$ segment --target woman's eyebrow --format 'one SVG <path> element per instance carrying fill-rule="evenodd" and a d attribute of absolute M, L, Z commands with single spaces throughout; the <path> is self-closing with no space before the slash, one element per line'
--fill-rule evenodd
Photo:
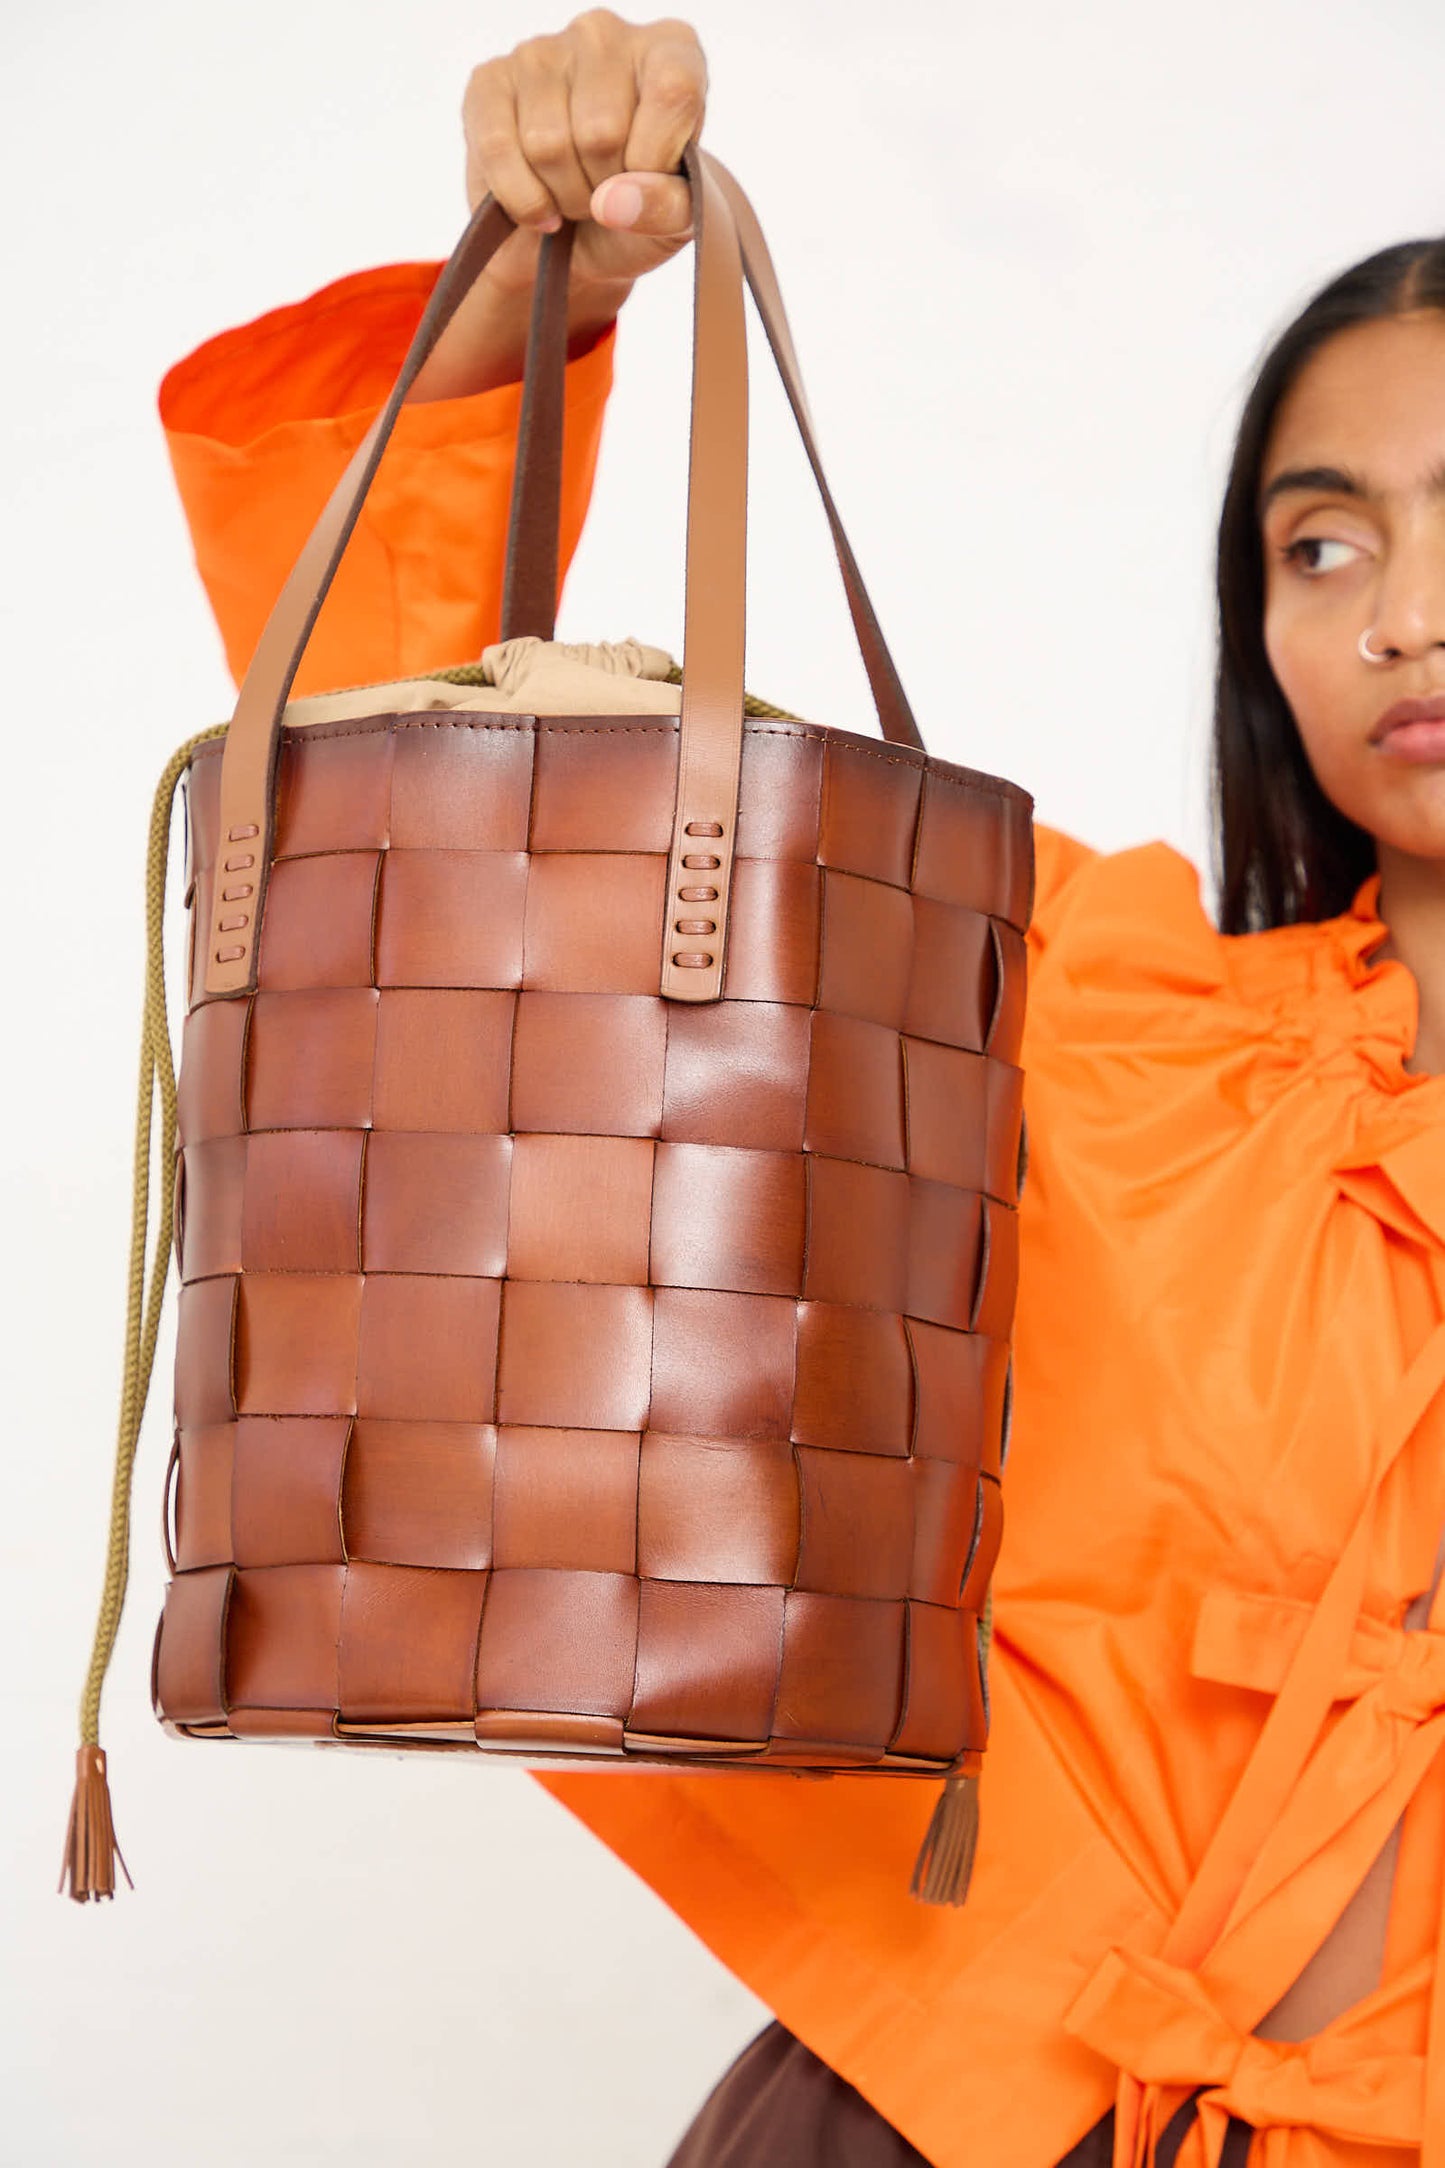
<path fill-rule="evenodd" d="M 1365 478 L 1346 468 L 1327 465 L 1283 469 L 1261 491 L 1258 508 L 1260 517 L 1277 497 L 1288 492 L 1323 492 L 1362 499 L 1377 494 Z M 1426 494 L 1445 494 L 1445 458 L 1441 458 L 1423 477 L 1422 487 Z"/>
<path fill-rule="evenodd" d="M 1365 482 L 1346 468 L 1322 465 L 1311 467 L 1287 468 L 1275 475 L 1261 491 L 1259 509 L 1261 515 L 1276 498 L 1288 492 L 1321 492 L 1358 497 L 1368 496 L 1370 492 Z"/>

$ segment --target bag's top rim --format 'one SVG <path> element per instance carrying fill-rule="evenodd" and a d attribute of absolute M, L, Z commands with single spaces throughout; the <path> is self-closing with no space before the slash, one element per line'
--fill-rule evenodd
<path fill-rule="evenodd" d="M 408 711 L 384 710 L 372 715 L 323 722 L 280 725 L 281 742 L 292 745 L 397 728 L 471 728 L 532 731 L 640 731 L 678 735 L 679 717 L 659 714 L 551 715 L 536 716 L 471 708 Z M 1026 787 L 1008 778 L 952 761 L 922 749 L 815 722 L 744 716 L 744 736 L 777 735 L 843 744 L 885 764 L 914 766 L 941 783 L 1002 798 L 1019 805 L 1032 814 L 1036 799 Z M 227 735 L 224 729 L 195 748 L 190 760 L 222 756 Z"/>

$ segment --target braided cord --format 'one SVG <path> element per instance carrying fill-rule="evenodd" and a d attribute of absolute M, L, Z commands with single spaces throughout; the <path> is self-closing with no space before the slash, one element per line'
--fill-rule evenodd
<path fill-rule="evenodd" d="M 118 1435 L 104 1583 L 89 1671 L 80 1701 L 81 1744 L 97 1745 L 101 1691 L 118 1630 L 128 1580 L 130 1505 L 134 1458 L 149 1387 L 171 1253 L 175 1171 L 176 1083 L 167 1018 L 164 973 L 164 906 L 171 820 L 177 782 L 199 745 L 226 733 L 222 723 L 191 736 L 170 757 L 156 787 L 151 814 L 145 873 L 145 978 L 136 1118 L 131 1237 Z M 160 1192 L 157 1237 L 147 1298 L 145 1276 L 153 1102 L 160 1090 Z"/>

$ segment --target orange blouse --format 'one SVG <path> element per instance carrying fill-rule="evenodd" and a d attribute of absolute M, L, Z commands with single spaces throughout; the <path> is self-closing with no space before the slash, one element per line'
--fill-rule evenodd
<path fill-rule="evenodd" d="M 1256 2126 L 1251 2168 L 1445 2168 L 1445 1585 L 1418 1629 L 1403 1614 L 1429 1586 L 1445 1511 L 1445 1078 L 1410 1074 L 1418 990 L 1403 962 L 1371 960 L 1384 933 L 1375 874 L 1336 919 L 1234 938 L 1213 929 L 1190 861 L 1159 840 L 1106 854 L 1041 823 L 1024 1060 L 1032 1162 L 1022 1202 L 1015 1401 L 990 1673 L 992 1718 L 973 1888 L 960 1911 L 920 1905 L 907 1882 L 936 1788 L 850 1777 L 804 1782 L 779 1772 L 549 1771 L 536 1776 L 660 1894 L 729 1968 L 941 2168 L 1049 2168 L 1115 2103 L 1120 2168 L 1154 2162 L 1154 2139 L 1189 2090 L 1205 2087 L 1179 2168 L 1213 2168 L 1231 2111 Z M 412 263 L 360 272 L 206 343 L 166 375 L 159 405 L 201 572 L 235 673 L 243 669 L 268 605 L 341 465 L 386 394 L 438 267 Z M 301 692 L 473 659 L 495 637 L 519 389 L 406 407 L 297 684 Z M 1382 1984 L 1306 2042 L 1276 2043 L 1253 2033 L 1319 1946 L 1404 1814 Z M 613 359 L 613 331 L 569 368 L 564 571 L 586 512 Z"/>

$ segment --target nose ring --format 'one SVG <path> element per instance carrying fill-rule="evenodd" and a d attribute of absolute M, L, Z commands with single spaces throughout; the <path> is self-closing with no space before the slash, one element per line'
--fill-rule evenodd
<path fill-rule="evenodd" d="M 1368 646 L 1369 627 L 1360 636 L 1358 644 L 1358 650 L 1362 658 L 1372 664 L 1386 663 L 1389 659 L 1389 654 L 1377 654 Z"/>

